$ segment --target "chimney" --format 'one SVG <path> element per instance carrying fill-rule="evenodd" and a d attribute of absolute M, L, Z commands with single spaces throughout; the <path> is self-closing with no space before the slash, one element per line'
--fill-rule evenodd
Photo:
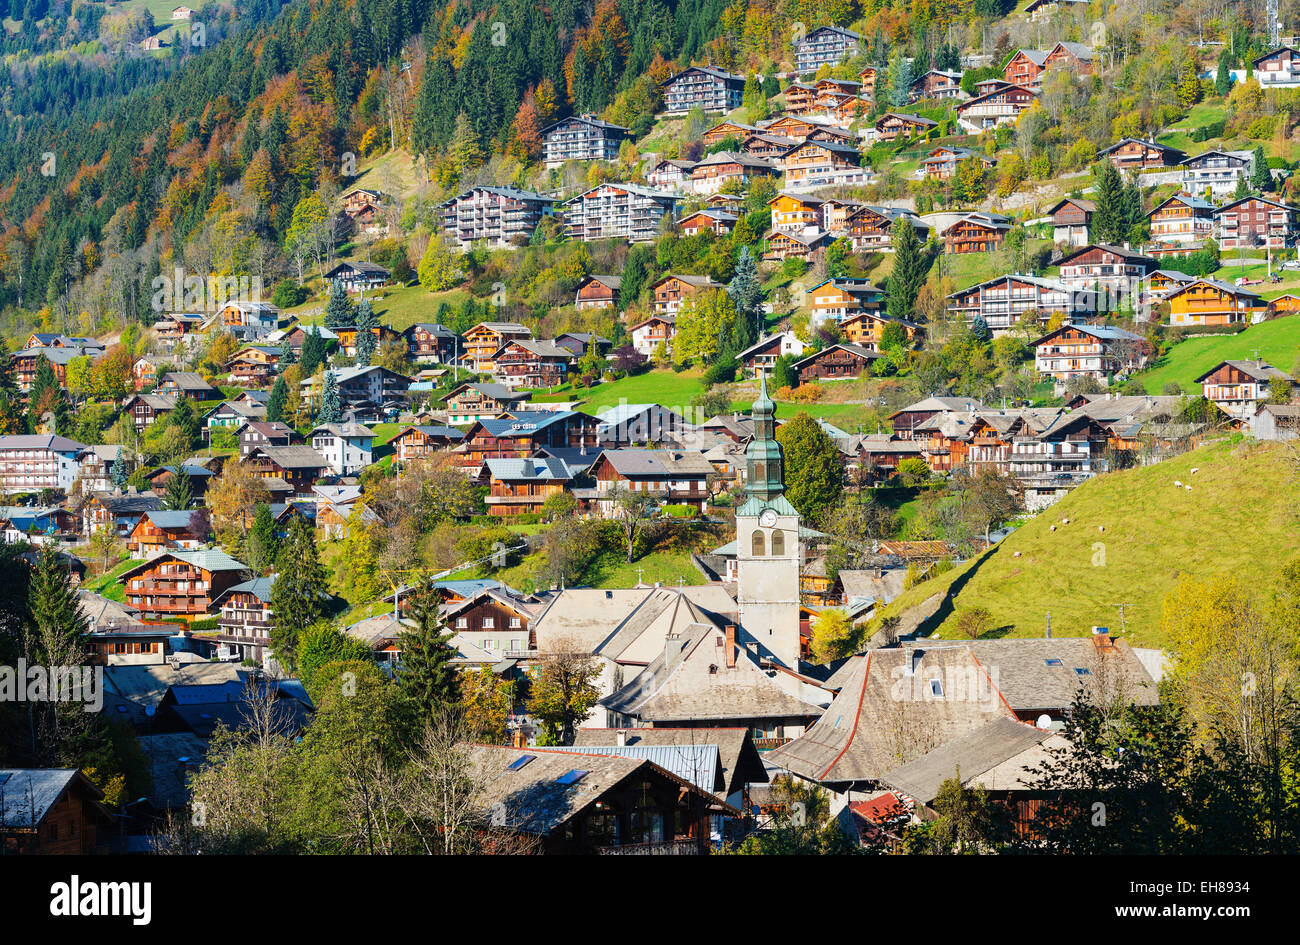
<path fill-rule="evenodd" d="M 619 729 L 616 735 L 616 743 L 618 747 L 626 747 L 627 739 L 627 734 L 626 730 Z"/>
<path fill-rule="evenodd" d="M 665 638 L 664 655 L 665 670 L 675 667 L 680 658 L 682 649 L 679 635 L 674 634 L 670 634 Z"/>
<path fill-rule="evenodd" d="M 1108 648 L 1112 646 L 1108 627 L 1093 626 L 1092 629 L 1093 639 L 1095 647 L 1100 650 Z"/>
<path fill-rule="evenodd" d="M 728 669 L 735 667 L 736 635 L 736 625 L 728 624 L 725 628 L 725 664 Z"/>

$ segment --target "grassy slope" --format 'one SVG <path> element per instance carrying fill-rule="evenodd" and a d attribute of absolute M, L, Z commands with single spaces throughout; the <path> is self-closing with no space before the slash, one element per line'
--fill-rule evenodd
<path fill-rule="evenodd" d="M 1296 554 L 1294 497 L 1278 444 L 1221 441 L 1160 464 L 1099 477 L 1088 482 L 1009 536 L 986 556 L 904 593 L 886 612 L 895 613 L 955 586 L 955 606 L 940 609 L 939 636 L 954 637 L 952 610 L 977 605 L 989 609 L 995 625 L 1012 637 L 1041 636 L 1048 611 L 1055 635 L 1085 635 L 1094 624 L 1120 629 L 1118 603 L 1125 603 L 1128 635 L 1136 645 L 1162 645 L 1160 618 L 1162 602 L 1184 572 L 1202 579 L 1229 573 L 1264 594 L 1272 586 L 1275 569 Z M 1094 565 L 1099 541 L 1104 547 L 1103 563 Z M 1192 491 L 1173 486 L 1175 479 L 1192 485 Z"/>
<path fill-rule="evenodd" d="M 1173 347 L 1158 366 L 1139 375 L 1149 393 L 1160 394 L 1164 384 L 1171 381 L 1180 383 L 1186 391 L 1195 390 L 1195 379 L 1225 360 L 1253 359 L 1257 351 L 1260 358 L 1286 372 L 1291 372 L 1300 351 L 1300 317 L 1286 316 L 1253 326 L 1234 336 L 1191 337 Z"/>

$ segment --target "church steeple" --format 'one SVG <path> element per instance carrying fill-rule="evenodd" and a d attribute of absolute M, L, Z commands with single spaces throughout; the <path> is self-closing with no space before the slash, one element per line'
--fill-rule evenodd
<path fill-rule="evenodd" d="M 752 406 L 754 435 L 746 450 L 747 472 L 746 494 L 764 500 L 769 500 L 782 494 L 784 490 L 783 475 L 783 457 L 781 447 L 775 438 L 774 403 L 768 396 L 765 377 L 760 377 L 760 396 Z"/>

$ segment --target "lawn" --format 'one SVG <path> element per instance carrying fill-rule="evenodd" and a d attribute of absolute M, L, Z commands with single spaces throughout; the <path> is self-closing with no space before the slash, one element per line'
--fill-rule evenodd
<path fill-rule="evenodd" d="M 1175 382 L 1188 391 L 1195 390 L 1197 378 L 1224 360 L 1248 360 L 1258 357 L 1286 372 L 1292 371 L 1300 354 L 1300 317 L 1286 316 L 1255 325 L 1236 335 L 1191 337 L 1174 346 L 1156 367 L 1137 375 L 1148 393 L 1159 394 L 1166 383 Z"/>
<path fill-rule="evenodd" d="M 127 558 L 102 575 L 86 581 L 83 586 L 86 589 L 120 603 L 125 603 L 125 587 L 117 579 L 124 573 L 145 562 L 140 559 L 133 559 Z"/>
<path fill-rule="evenodd" d="M 696 585 L 705 583 L 705 578 L 691 562 L 689 552 L 651 552 L 629 564 L 622 549 L 611 549 L 600 556 L 589 570 L 584 581 L 584 586 L 603 588 L 631 588 L 640 581 L 650 585 L 657 583 L 674 586 L 679 584 Z M 528 555 L 519 565 L 492 573 L 493 577 L 512 587 L 519 589 L 530 586 L 534 580 L 534 574 L 542 562 L 543 552 Z"/>
<path fill-rule="evenodd" d="M 546 393 L 540 393 L 531 398 L 536 402 L 548 402 L 581 400 L 583 412 L 594 414 L 625 401 L 630 404 L 656 403 L 682 413 L 688 408 L 692 399 L 704 391 L 701 372 L 694 370 L 679 372 L 661 370 L 623 378 L 619 380 L 600 384 L 590 389 L 573 388 L 566 385 Z"/>

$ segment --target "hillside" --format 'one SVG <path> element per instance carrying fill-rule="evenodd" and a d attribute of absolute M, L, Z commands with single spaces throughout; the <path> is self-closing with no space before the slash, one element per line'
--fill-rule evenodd
<path fill-rule="evenodd" d="M 982 558 L 907 591 L 885 613 L 901 613 L 942 593 L 952 595 L 922 629 L 923 633 L 938 625 L 939 636 L 954 637 L 953 611 L 967 607 L 984 607 L 992 614 L 996 635 L 1022 637 L 1042 635 L 1047 612 L 1055 635 L 1081 635 L 1097 624 L 1122 629 L 1118 604 L 1123 603 L 1127 635 L 1135 644 L 1161 645 L 1160 617 L 1162 602 L 1184 572 L 1203 578 L 1229 573 L 1263 593 L 1272 585 L 1274 570 L 1296 553 L 1294 487 L 1289 484 L 1281 445 L 1235 439 L 1220 441 L 1160 464 L 1094 478 L 1010 535 Z M 1174 486 L 1175 479 L 1192 486 L 1191 490 Z"/>
<path fill-rule="evenodd" d="M 1195 379 L 1225 360 L 1252 360 L 1257 357 L 1284 371 L 1291 372 L 1300 354 L 1300 318 L 1283 317 L 1255 325 L 1235 335 L 1191 337 L 1174 346 L 1156 367 L 1139 375 L 1148 393 L 1161 394 L 1166 383 L 1179 383 L 1185 391 L 1196 391 Z"/>

